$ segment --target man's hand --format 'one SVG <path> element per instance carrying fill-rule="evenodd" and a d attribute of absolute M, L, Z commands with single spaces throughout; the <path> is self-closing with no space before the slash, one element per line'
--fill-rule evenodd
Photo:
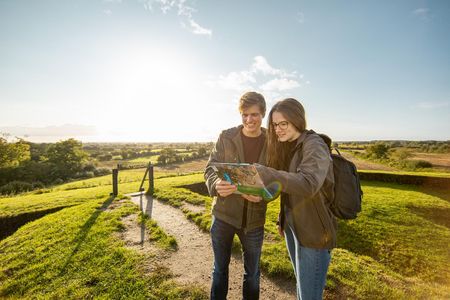
<path fill-rule="evenodd" d="M 230 195 L 236 191 L 237 189 L 237 187 L 236 186 L 231 184 L 230 182 L 223 180 L 220 179 L 216 184 L 215 188 L 218 194 L 222 197 L 226 197 Z"/>
<path fill-rule="evenodd" d="M 261 196 L 257 196 L 245 194 L 240 195 L 247 200 L 251 202 L 257 203 L 261 201 L 262 199 L 262 197 Z"/>

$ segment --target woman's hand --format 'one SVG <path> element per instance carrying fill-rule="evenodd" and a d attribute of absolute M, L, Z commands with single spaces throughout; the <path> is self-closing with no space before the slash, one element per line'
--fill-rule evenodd
<path fill-rule="evenodd" d="M 230 182 L 223 180 L 220 179 L 216 184 L 215 188 L 218 194 L 222 197 L 226 197 L 234 193 L 237 189 L 237 187 L 236 186 L 231 184 Z"/>
<path fill-rule="evenodd" d="M 262 199 L 262 197 L 261 196 L 257 196 L 245 194 L 240 195 L 245 199 L 251 202 L 257 203 L 261 201 Z"/>

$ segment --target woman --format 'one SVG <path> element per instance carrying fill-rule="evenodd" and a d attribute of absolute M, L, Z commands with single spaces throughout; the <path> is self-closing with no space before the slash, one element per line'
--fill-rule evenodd
<path fill-rule="evenodd" d="M 332 164 L 329 148 L 320 136 L 313 132 L 306 130 L 305 112 L 303 107 L 296 99 L 288 98 L 276 103 L 270 112 L 268 122 L 268 168 L 258 164 L 257 168 L 265 182 L 280 181 L 282 185 L 281 208 L 278 225 L 278 231 L 286 240 L 287 247 L 294 270 L 297 286 L 297 299 L 321 299 L 325 285 L 331 250 L 336 244 L 336 221 L 329 208 L 327 199 L 332 199 L 334 183 Z"/>

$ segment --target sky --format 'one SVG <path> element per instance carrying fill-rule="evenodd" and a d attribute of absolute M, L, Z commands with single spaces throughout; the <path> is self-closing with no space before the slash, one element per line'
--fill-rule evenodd
<path fill-rule="evenodd" d="M 221 130 L 241 124 L 238 108 L 239 97 L 246 91 L 257 91 L 264 95 L 268 108 L 281 99 L 292 97 L 299 100 L 305 107 L 309 129 L 328 134 L 335 141 L 404 140 L 450 140 L 450 1 L 397 0 L 369 1 L 311 1 L 125 0 L 39 0 L 0 0 L 0 132 L 35 142 L 53 142 L 71 137 L 87 142 L 214 142 Z"/>

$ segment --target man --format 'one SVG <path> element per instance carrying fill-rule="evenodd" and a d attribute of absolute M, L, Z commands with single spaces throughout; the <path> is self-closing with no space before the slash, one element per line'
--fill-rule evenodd
<path fill-rule="evenodd" d="M 214 267 L 212 275 L 211 299 L 226 299 L 228 288 L 228 272 L 234 235 L 237 234 L 242 245 L 244 266 L 243 293 L 243 299 L 259 299 L 259 288 L 260 272 L 259 263 L 264 234 L 265 213 L 267 208 L 264 201 L 258 196 L 235 194 L 236 186 L 223 179 L 218 177 L 212 168 L 210 163 L 219 162 L 232 162 L 265 164 L 266 146 L 266 130 L 260 127 L 266 110 L 265 99 L 261 94 L 254 92 L 247 92 L 240 98 L 239 109 L 242 119 L 242 125 L 222 131 L 211 154 L 204 174 L 209 193 L 213 197 L 211 234 L 214 257 Z"/>

